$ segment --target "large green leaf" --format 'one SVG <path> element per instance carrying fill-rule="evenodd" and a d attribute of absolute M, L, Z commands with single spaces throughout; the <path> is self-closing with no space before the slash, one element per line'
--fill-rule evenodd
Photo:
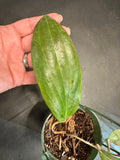
<path fill-rule="evenodd" d="M 110 142 L 111 142 L 119 146 L 120 146 L 120 129 L 116 129 L 118 130 L 113 131 L 110 136 L 110 138 L 109 136 Z"/>
<path fill-rule="evenodd" d="M 81 81 L 81 68 L 78 55 L 77 54 L 76 50 L 70 37 L 62 27 L 62 26 L 48 16 L 46 14 L 38 23 L 35 28 L 33 35 L 32 46 L 32 61 L 35 74 L 37 81 L 41 91 L 43 97 L 46 103 L 55 117 L 61 122 L 63 122 L 71 115 L 75 113 L 79 106 L 78 104 L 80 103 L 81 97 L 82 84 Z M 74 102 L 74 101 L 78 103 L 74 103 Z"/>
<path fill-rule="evenodd" d="M 103 150 L 102 150 L 99 152 L 101 160 L 120 160 L 120 159 L 115 157 L 108 152 Z"/>

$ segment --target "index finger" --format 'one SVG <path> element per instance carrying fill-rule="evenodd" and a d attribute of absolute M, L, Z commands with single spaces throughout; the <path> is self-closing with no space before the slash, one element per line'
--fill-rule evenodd
<path fill-rule="evenodd" d="M 18 21 L 12 24 L 15 29 L 21 37 L 24 37 L 32 33 L 34 29 L 34 28 L 37 23 L 43 16 L 38 16 L 36 17 L 26 18 Z M 63 17 L 59 14 L 55 13 L 51 13 L 47 15 L 51 16 L 50 17 L 54 19 L 59 23 L 63 20 Z"/>

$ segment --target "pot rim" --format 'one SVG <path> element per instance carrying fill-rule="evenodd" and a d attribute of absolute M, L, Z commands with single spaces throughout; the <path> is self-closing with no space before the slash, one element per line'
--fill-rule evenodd
<path fill-rule="evenodd" d="M 80 105 L 79 108 L 80 109 L 84 112 L 88 112 L 90 114 L 92 121 L 94 125 L 95 130 L 93 136 L 93 138 L 95 142 L 95 144 L 97 144 L 101 145 L 102 141 L 102 132 L 99 118 L 97 116 L 95 113 L 84 106 L 82 105 Z M 41 140 L 43 152 L 44 155 L 46 155 L 46 160 L 48 156 L 49 158 L 50 156 L 50 160 L 58 160 L 58 158 L 56 157 L 45 147 L 44 142 L 44 131 L 46 122 L 47 122 L 52 115 L 53 114 L 49 114 L 46 119 L 43 125 L 41 135 Z M 88 160 L 92 160 L 97 156 L 98 152 L 95 148 L 92 148 L 90 156 L 89 155 Z"/>

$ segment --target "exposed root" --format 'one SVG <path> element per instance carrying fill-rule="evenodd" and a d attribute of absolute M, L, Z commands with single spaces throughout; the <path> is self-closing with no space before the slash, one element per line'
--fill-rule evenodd
<path fill-rule="evenodd" d="M 73 152 L 76 157 L 76 153 L 75 142 L 76 139 L 74 138 L 72 138 L 73 148 Z"/>
<path fill-rule="evenodd" d="M 52 125 L 52 130 L 54 134 L 66 134 L 66 131 L 55 131 L 55 129 L 54 129 L 56 125 L 62 123 L 57 121 L 53 123 L 55 124 Z"/>
<path fill-rule="evenodd" d="M 98 146 L 95 145 L 77 136 L 73 134 L 67 134 L 68 136 L 73 137 L 77 139 L 90 146 L 98 150 Z M 100 148 L 99 147 L 99 149 L 100 149 Z"/>
<path fill-rule="evenodd" d="M 75 146 L 75 150 L 77 148 L 81 141 L 78 141 Z"/>
<path fill-rule="evenodd" d="M 61 150 L 62 138 L 60 135 L 59 146 L 59 150 Z"/>
<path fill-rule="evenodd" d="M 49 132 L 50 132 L 52 128 L 53 118 L 53 116 L 49 121 Z"/>
<path fill-rule="evenodd" d="M 52 130 L 54 134 L 66 134 L 66 135 L 71 137 L 74 138 L 75 138 L 90 146 L 98 150 L 99 152 L 102 148 L 101 149 L 100 145 L 96 144 L 98 145 L 95 145 L 77 136 L 73 134 L 69 134 L 65 132 L 67 131 L 55 131 L 55 129 L 54 129 L 56 125 L 62 123 L 57 121 L 52 125 Z M 75 149 L 75 144 L 74 147 L 73 149 Z M 74 142 L 73 141 L 73 143 L 74 143 Z"/>
<path fill-rule="evenodd" d="M 68 129 L 72 134 L 74 132 L 75 122 L 72 118 L 71 118 L 68 123 Z"/>
<path fill-rule="evenodd" d="M 65 152 L 69 152 L 69 148 L 67 147 L 66 142 L 68 139 L 68 137 L 64 139 L 63 144 L 65 148 Z"/>
<path fill-rule="evenodd" d="M 116 154 L 110 153 L 110 142 L 108 139 L 108 151 L 105 150 L 98 144 L 95 145 L 85 140 L 84 139 L 77 136 L 73 134 L 69 134 L 65 132 L 67 131 L 55 131 L 55 129 L 54 129 L 56 125 L 62 123 L 57 121 L 52 125 L 52 130 L 54 134 L 63 134 L 64 136 L 64 134 L 68 136 L 62 143 L 62 138 L 60 135 L 59 150 L 61 150 L 62 144 L 63 143 L 65 147 L 65 152 L 69 152 L 69 149 L 66 145 L 66 141 L 68 138 L 69 137 L 73 138 L 72 141 L 73 145 L 73 149 L 74 155 L 76 155 L 76 151 L 75 150 L 79 144 L 81 142 L 82 142 L 96 149 L 100 152 L 102 151 L 100 150 L 102 150 L 111 154 L 111 155 L 118 156 L 120 155 Z M 75 139 L 74 138 L 78 139 L 79 140 L 75 146 Z"/>

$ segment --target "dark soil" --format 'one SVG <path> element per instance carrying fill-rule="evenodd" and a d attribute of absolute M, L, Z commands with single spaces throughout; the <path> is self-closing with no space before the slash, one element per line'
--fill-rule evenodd
<path fill-rule="evenodd" d="M 87 159 L 91 152 L 92 148 L 86 144 L 75 138 L 70 138 L 72 137 L 65 135 L 67 134 L 54 134 L 52 131 L 52 124 L 57 121 L 55 117 L 52 116 L 48 121 L 46 124 L 44 133 L 45 139 L 45 145 L 49 150 L 51 153 L 55 155 L 58 159 L 63 160 L 87 160 Z M 55 126 L 55 131 L 66 131 L 66 133 L 71 134 L 73 134 L 88 141 L 92 143 L 94 143 L 93 138 L 94 126 L 91 120 L 91 118 L 89 114 L 87 113 L 85 113 L 79 109 L 76 113 L 69 118 L 66 123 L 60 123 Z"/>

